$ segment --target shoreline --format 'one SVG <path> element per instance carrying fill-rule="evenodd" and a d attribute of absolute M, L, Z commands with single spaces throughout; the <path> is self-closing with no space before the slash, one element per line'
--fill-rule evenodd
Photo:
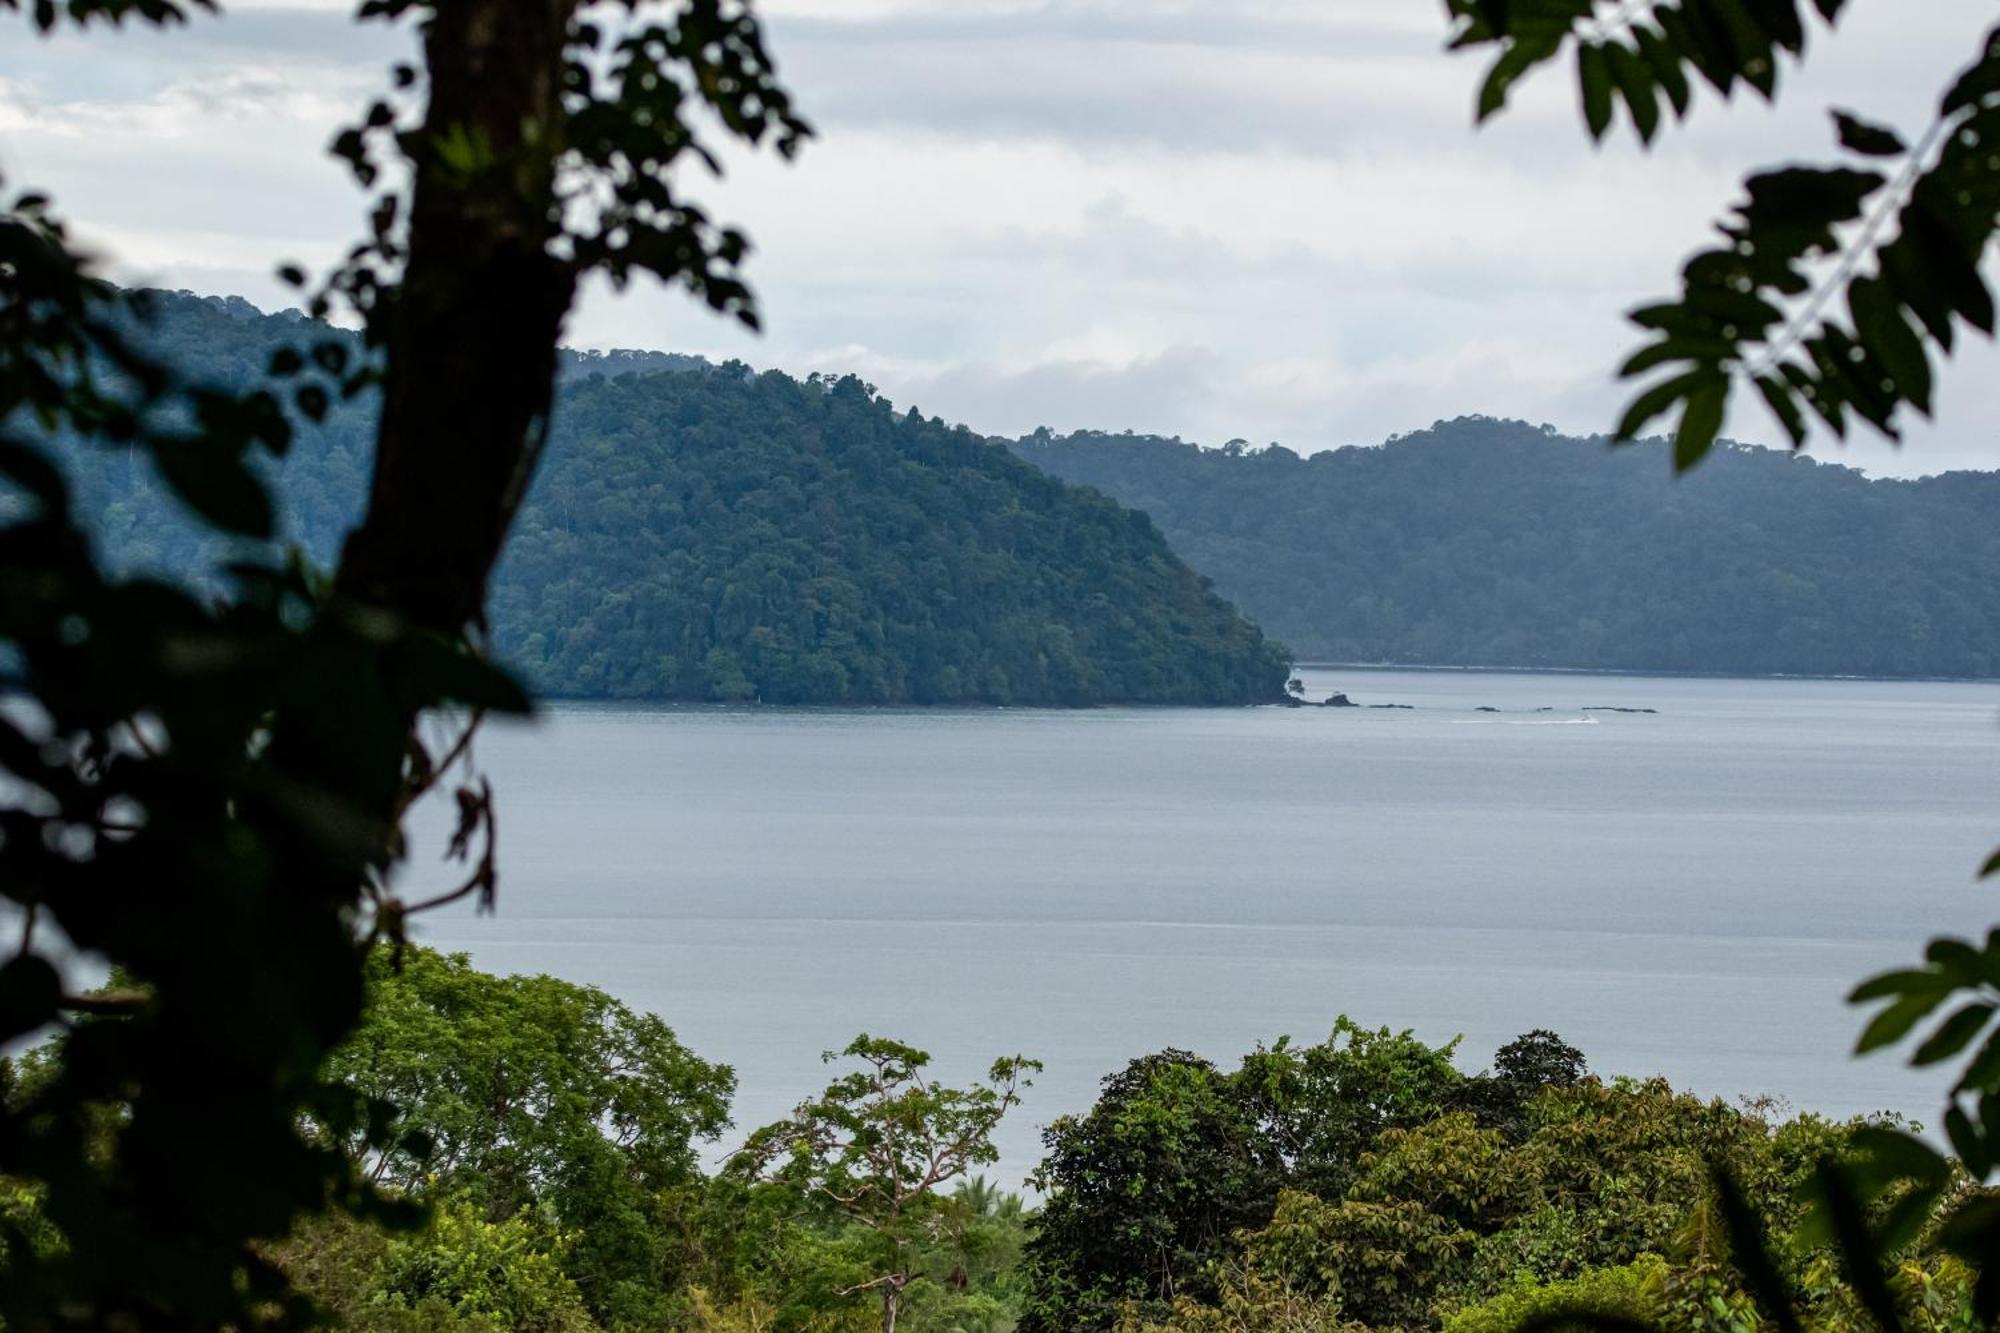
<path fill-rule="evenodd" d="M 1805 682 L 1884 683 L 2000 684 L 2000 677 L 1976 677 L 1933 675 L 1879 675 L 1799 673 L 1749 673 L 1726 671 L 1585 667 L 1418 664 L 1383 662 L 1319 661 L 1299 660 L 1293 663 L 1293 670 L 1437 673 L 1515 675 L 1557 675 L 1646 679 L 1689 680 L 1737 680 L 1749 682 Z"/>

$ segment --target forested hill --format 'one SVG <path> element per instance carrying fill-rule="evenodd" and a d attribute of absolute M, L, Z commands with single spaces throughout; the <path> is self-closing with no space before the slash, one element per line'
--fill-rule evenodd
<path fill-rule="evenodd" d="M 895 409 L 855 379 L 806 381 L 649 352 L 569 357 L 549 452 L 493 582 L 491 605 L 495 649 L 544 693 L 572 697 L 834 703 L 1242 703 L 1281 698 L 1290 659 L 1180 562 L 1145 516 L 1051 478 L 969 431 Z M 371 450 L 374 405 L 359 399 L 303 433 L 276 473 L 285 535 L 326 563 L 360 510 Z M 80 505 L 122 562 L 185 574 L 215 563 L 142 465 L 123 455 L 73 454 Z M 295 315 L 264 316 L 243 302 L 161 293 L 153 338 L 177 365 L 237 386 L 261 374 L 275 348 L 328 335 Z"/>
<path fill-rule="evenodd" d="M 1446 422 L 1375 448 L 1351 448 L 1302 458 L 1286 450 L 1201 449 L 1175 441 L 1127 435 L 1037 433 L 1013 447 L 1052 475 L 1090 486 L 1153 517 L 1179 554 L 1268 630 L 1308 660 L 1769 674 L 2000 676 L 2000 474 L 1956 473 L 1917 481 L 1869 480 L 1855 470 L 1763 449 L 1724 448 L 1689 476 L 1674 480 L 1662 447 L 1564 438 L 1521 423 L 1473 417 Z"/>

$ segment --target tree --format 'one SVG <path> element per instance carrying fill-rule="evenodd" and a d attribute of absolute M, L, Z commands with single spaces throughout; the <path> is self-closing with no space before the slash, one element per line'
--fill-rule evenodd
<path fill-rule="evenodd" d="M 880 1300 L 882 1333 L 894 1333 L 907 1288 L 921 1276 L 914 1260 L 929 1240 L 961 1226 L 977 1197 L 944 1194 L 942 1187 L 997 1159 L 991 1136 L 1041 1065 L 1020 1055 L 995 1061 L 984 1084 L 962 1089 L 943 1086 L 924 1074 L 930 1055 L 905 1044 L 862 1034 L 840 1052 L 826 1052 L 825 1060 L 851 1059 L 861 1067 L 835 1080 L 817 1099 L 801 1104 L 790 1118 L 755 1131 L 737 1158 L 737 1170 L 766 1176 L 791 1188 L 804 1207 L 828 1212 L 868 1230 L 864 1276 L 838 1293 L 846 1297 L 872 1291 Z"/>
<path fill-rule="evenodd" d="M 1449 1100 L 1452 1105 L 1470 1112 L 1482 1126 L 1497 1129 L 1512 1139 L 1520 1139 L 1531 1126 L 1530 1107 L 1546 1088 L 1572 1088 L 1590 1075 L 1584 1054 L 1547 1029 L 1536 1029 L 1513 1040 L 1495 1053 L 1491 1072 L 1487 1076 L 1466 1080 Z"/>
<path fill-rule="evenodd" d="M 1941 94 L 1935 118 L 1915 142 L 1844 109 L 1830 112 L 1836 136 L 1847 157 L 1838 167 L 1788 167 L 1751 175 L 1716 244 L 1685 263 L 1679 300 L 1641 307 L 1631 317 L 1650 340 L 1619 371 L 1624 378 L 1663 372 L 1633 400 L 1618 428 L 1620 439 L 1632 439 L 1654 418 L 1679 407 L 1674 456 L 1682 470 L 1703 459 L 1717 435 L 1734 388 L 1752 384 L 1795 445 L 1805 442 L 1808 411 L 1843 438 L 1849 411 L 1892 440 L 1903 408 L 1929 415 L 1932 399 L 1931 349 L 1949 355 L 1962 325 L 1991 336 L 1995 329 L 1995 301 L 1979 267 L 2000 222 L 2000 171 L 1992 147 L 2000 138 L 2000 27 L 1995 27 Z M 1481 121 L 1502 109 L 1514 83 L 1538 66 L 1573 52 L 1585 121 L 1594 140 L 1609 134 L 1620 102 L 1641 142 L 1651 143 L 1668 108 L 1677 119 L 1689 114 L 1697 79 L 1727 98 L 1739 83 L 1775 100 L 1785 57 L 1803 60 L 1812 21 L 1800 0 L 1677 0 L 1640 7 L 1591 0 L 1448 0 L 1454 49 L 1496 49 L 1477 103 Z M 1820 17 L 1831 26 L 1846 8 L 1846 0 L 1812 0 Z"/>
<path fill-rule="evenodd" d="M 1750 175 L 1745 199 L 1719 227 L 1722 242 L 1685 263 L 1680 298 L 1632 313 L 1651 341 L 1623 364 L 1622 377 L 1666 371 L 1633 400 L 1617 430 L 1625 440 L 1677 406 L 1676 466 L 1694 467 L 1711 449 L 1734 387 L 1752 383 L 1795 445 L 1804 443 L 1808 410 L 1844 438 L 1848 411 L 1893 440 L 1902 409 L 1930 412 L 1933 353 L 1949 355 L 1962 326 L 1993 336 L 1995 298 L 1981 268 L 2000 222 L 2000 31 L 1996 26 L 1941 93 L 1935 118 L 1913 145 L 1896 131 L 1837 108 L 1830 115 L 1847 160 L 1835 168 L 1789 168 Z M 1914 1047 L 1911 1063 L 1925 1067 L 1956 1058 L 1987 1034 L 1950 1091 L 1943 1119 L 1952 1158 L 1909 1133 L 1883 1126 L 1854 1136 L 1847 1156 L 1820 1161 L 1814 1179 L 1822 1231 L 1835 1240 L 1852 1297 L 1884 1333 L 1900 1333 L 1908 1321 L 1887 1273 L 1888 1258 L 1932 1228 L 1947 1252 L 1975 1267 L 1974 1317 L 1989 1326 L 2000 1314 L 2000 1199 L 1962 1183 L 1989 1181 L 2000 1166 L 2000 1030 L 2000 929 L 1985 940 L 1932 939 L 1924 965 L 1872 977 L 1851 994 L 1853 1004 L 1882 1003 L 1858 1040 L 1857 1054 L 1896 1045 L 1948 1002 L 1961 1002 Z M 1678 0 L 1641 10 L 1589 0 L 1448 0 L 1454 47 L 1498 49 L 1478 99 L 1480 119 L 1500 110 L 1513 83 L 1533 68 L 1573 50 L 1584 118 L 1594 139 L 1609 132 L 1620 99 L 1643 143 L 1658 131 L 1662 96 L 1677 117 L 1688 113 L 1695 76 L 1726 96 L 1739 82 L 1775 98 L 1784 53 L 1802 59 L 1810 21 L 1799 1 Z M 1777 1271 L 1761 1225 L 1726 1170 L 1717 1183 L 1740 1269 L 1762 1312 L 1782 1329 L 1797 1328 L 1796 1289 Z M 1846 0 L 1813 0 L 1825 23 L 1837 23 Z M 2000 853 L 1980 873 L 2000 874 Z"/>
<path fill-rule="evenodd" d="M 1286 1189 L 1336 1199 L 1360 1168 L 1368 1148 L 1385 1129 L 1416 1124 L 1436 1114 L 1464 1080 L 1449 1061 L 1455 1043 L 1434 1049 L 1405 1032 L 1363 1028 L 1341 1015 L 1325 1042 L 1303 1047 L 1284 1040 L 1252 1052 L 1232 1074 L 1186 1051 L 1170 1050 L 1140 1058 L 1106 1079 L 1098 1101 L 1086 1115 L 1061 1117 L 1043 1131 L 1047 1154 L 1034 1179 L 1045 1203 L 1025 1253 L 1030 1291 L 1021 1328 L 1030 1333 L 1112 1328 L 1122 1317 L 1164 1318 L 1180 1300 L 1214 1298 L 1238 1233 L 1267 1227 Z"/>
<path fill-rule="evenodd" d="M 1452 1063 L 1458 1039 L 1434 1048 L 1405 1030 L 1369 1029 L 1340 1014 L 1325 1042 L 1299 1047 L 1287 1039 L 1247 1055 L 1236 1078 L 1260 1125 L 1259 1136 L 1281 1153 L 1287 1185 L 1336 1198 L 1352 1178 L 1364 1154 L 1382 1131 L 1421 1123 L 1447 1105 L 1466 1080 Z"/>
<path fill-rule="evenodd" d="M 1327 1329 L 1423 1330 L 1474 1310 L 1476 1327 L 1541 1313 L 1641 1316 L 1684 1331 L 1754 1328 L 1754 1307 L 1734 1271 L 1723 1211 L 1739 1204 L 1777 1244 L 1773 1253 L 1785 1276 L 1807 1290 L 1813 1327 L 1837 1326 L 1850 1303 L 1824 1277 L 1833 1253 L 1795 1197 L 1822 1156 L 1869 1129 L 1806 1116 L 1775 1124 L 1758 1108 L 1738 1108 L 1676 1092 L 1663 1081 L 1549 1083 L 1527 1104 L 1525 1129 L 1516 1136 L 1482 1126 L 1465 1112 L 1441 1106 L 1412 1124 L 1377 1132 L 1338 1194 L 1284 1186 L 1267 1222 L 1238 1230 L 1210 1261 L 1202 1289 L 1186 1283 L 1165 1300 L 1123 1301 L 1111 1326 L 1122 1332 L 1304 1333 Z M 1910 1274 L 1922 1273 L 1942 1323 L 1970 1313 L 1952 1261 L 1934 1248 L 1919 1247 L 1897 1257 Z M 1732 1206 L 1714 1171 L 1719 1163 L 1738 1186 Z M 1634 1264 L 1644 1267 L 1650 1280 L 1635 1285 Z M 1629 1300 L 1599 1299 L 1621 1290 Z"/>
<path fill-rule="evenodd" d="M 558 697 L 760 699 L 767 703 L 1009 703 L 993 688 L 996 670 L 1016 703 L 1258 703 L 1279 699 L 1288 656 L 1200 582 L 1143 516 L 1051 478 L 972 431 L 898 413 L 883 398 L 817 389 L 778 373 L 704 364 L 666 370 L 637 357 L 567 358 L 549 443 L 488 592 L 489 651 L 537 693 Z M 109 560 L 200 584 L 214 580 L 216 534 L 183 518 L 175 501 L 113 454 L 74 444 L 61 458 Z M 287 500 L 277 541 L 299 541 L 313 559 L 332 559 L 362 509 L 377 397 L 370 393 L 303 425 L 276 476 Z M 298 338 L 295 312 L 260 316 L 212 298 L 162 292 L 151 299 L 158 317 L 134 338 L 219 385 L 255 387 L 271 354 Z M 1056 698 L 1041 647 L 1052 623 L 1068 628 L 1085 663 L 1081 697 Z"/>
<path fill-rule="evenodd" d="M 274 1251 L 274 1257 L 304 1292 L 310 1292 L 335 1328 L 365 1333 L 597 1333 L 578 1286 L 564 1270 L 576 1237 L 555 1232 L 544 1220 L 526 1212 L 494 1221 L 464 1199 L 439 1200 L 423 1228 L 391 1235 L 336 1214 L 310 1219 Z"/>
<path fill-rule="evenodd" d="M 1258 1136 L 1256 1121 L 1228 1076 L 1190 1052 L 1171 1049 L 1137 1059 L 1104 1080 L 1098 1102 L 1085 1115 L 1059 1117 L 1042 1132 L 1046 1153 L 1033 1182 L 1045 1197 L 1042 1211 L 1025 1253 L 1031 1293 L 1021 1326 L 1025 1333 L 1059 1333 L 1112 1327 L 1121 1304 L 1134 1301 L 1163 1308 L 1180 1286 L 1194 1282 L 1236 1229 L 1263 1223 L 1275 1199 L 1276 1156 Z"/>
<path fill-rule="evenodd" d="M 1435 423 L 1378 448 L 1343 449 L 1269 464 L 1270 451 L 1238 459 L 1160 438 L 1084 432 L 1014 448 L 1049 473 L 1145 510 L 1169 543 L 1261 628 L 1308 660 L 1771 674 L 2000 676 L 2000 600 L 1992 598 L 1985 573 L 2000 562 L 2000 478 L 1968 471 L 1921 479 L 1869 478 L 1854 469 L 1760 448 L 1716 447 L 1693 485 L 1681 485 L 1663 439 L 1607 450 L 1604 438 L 1555 438 L 1529 423 L 1470 416 Z M 1852 558 L 1858 541 L 1871 551 L 1867 561 Z"/>
<path fill-rule="evenodd" d="M 600 990 L 545 976 L 495 977 L 472 968 L 465 957 L 411 948 L 398 970 L 384 954 L 371 959 L 369 1004 L 360 1028 L 329 1060 L 328 1075 L 366 1098 L 396 1108 L 386 1147 L 350 1134 L 348 1147 L 368 1179 L 403 1195 L 450 1196 L 497 1226 L 529 1209 L 545 1214 L 573 1236 L 564 1266 L 602 1323 L 657 1321 L 662 1304 L 685 1276 L 676 1269 L 675 1217 L 663 1211 L 701 1187 L 697 1145 L 715 1140 L 727 1124 L 733 1074 L 689 1052 L 655 1014 L 636 1014 Z"/>
<path fill-rule="evenodd" d="M 366 330 L 360 362 L 328 341 L 273 356 L 270 384 L 245 393 L 207 389 L 135 349 L 120 324 L 130 303 L 87 272 L 46 199 L 26 193 L 0 213 L 0 423 L 0 671 L 29 705 L 0 719 L 0 889 L 28 918 L 20 949 L 0 970 L 0 1042 L 61 1022 L 68 1030 L 58 1076 L 0 1116 L 0 1173 L 34 1184 L 59 1247 L 0 1233 L 0 1317 L 11 1327 L 262 1327 L 308 1316 L 256 1245 L 328 1205 L 391 1212 L 357 1178 L 348 1155 L 300 1131 L 309 1118 L 344 1138 L 381 1121 L 319 1068 L 360 1018 L 364 941 L 400 938 L 414 904 L 394 892 L 404 810 L 463 758 L 457 743 L 434 752 L 414 730 L 426 712 L 525 709 L 525 697 L 480 651 L 487 578 L 547 437 L 559 330 L 580 281 L 649 273 L 750 324 L 756 312 L 738 269 L 748 243 L 685 200 L 673 171 L 689 160 L 715 164 L 697 110 L 730 137 L 792 153 L 808 132 L 775 77 L 756 21 L 739 0 L 689 0 L 659 15 L 624 0 L 366 0 L 360 19 L 420 26 L 423 53 L 334 145 L 372 199 L 366 237 L 310 298 L 316 316 L 346 308 Z M 268 535 L 272 506 L 248 459 L 287 448 L 294 423 L 377 384 L 384 398 L 367 508 L 329 581 L 294 561 L 235 565 L 213 599 L 106 572 L 81 531 L 47 444 L 54 431 L 139 452 L 202 520 L 231 535 Z M 37 0 L 34 25 L 181 24 L 213 0 Z M 489 791 L 458 781 L 465 895 L 490 901 L 496 882 Z M 125 970 L 134 985 L 110 996 L 70 996 L 49 954 L 59 940 Z M 87 1131 L 107 1105 L 120 1109 L 109 1141 Z"/>

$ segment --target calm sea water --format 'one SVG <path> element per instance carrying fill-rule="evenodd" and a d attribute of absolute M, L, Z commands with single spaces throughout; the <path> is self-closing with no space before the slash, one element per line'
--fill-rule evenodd
<path fill-rule="evenodd" d="M 863 1030 L 924 1045 L 948 1076 L 971 1077 L 999 1053 L 1031 1053 L 1048 1068 L 1003 1138 L 1002 1176 L 1016 1182 L 1037 1159 L 1039 1125 L 1090 1104 L 1098 1080 L 1133 1057 L 1171 1044 L 1229 1063 L 1262 1040 L 1322 1038 L 1340 1013 L 1441 1041 L 1460 1035 L 1468 1071 L 1524 1029 L 1553 1027 L 1607 1073 L 1660 1074 L 1706 1094 L 1780 1096 L 1796 1107 L 1842 1114 L 1889 1108 L 1932 1118 L 1942 1083 L 1885 1058 L 1848 1059 L 1858 1022 L 1841 997 L 1869 969 L 1910 960 L 1935 929 L 1983 929 L 2000 904 L 1971 874 L 2000 831 L 2000 685 L 1675 679 L 1343 670 L 1306 672 L 1313 698 L 1333 689 L 1405 709 L 851 711 L 554 707 L 534 726 L 491 730 L 478 751 L 500 794 L 504 878 L 497 916 L 455 910 L 424 921 L 421 937 L 499 971 L 544 971 L 600 986 L 667 1019 L 693 1048 L 738 1070 L 738 1132 L 775 1117 L 826 1080 L 817 1056 Z M 1592 705 L 1658 709 L 1654 714 L 1583 712 Z"/>

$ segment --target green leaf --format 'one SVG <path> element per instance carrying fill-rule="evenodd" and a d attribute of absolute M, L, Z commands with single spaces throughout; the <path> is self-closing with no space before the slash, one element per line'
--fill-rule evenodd
<path fill-rule="evenodd" d="M 1934 288 L 1961 317 L 1984 333 L 1993 334 L 1995 324 L 1995 303 L 1976 262 L 1955 230 L 1947 204 L 1926 195 L 1921 188 L 1902 218 Z"/>
<path fill-rule="evenodd" d="M 1834 110 L 1832 114 L 1840 143 L 1851 151 L 1869 156 L 1898 156 L 1907 152 L 1907 146 L 1895 132 L 1885 127 L 1866 122 L 1843 110 Z"/>
<path fill-rule="evenodd" d="M 1584 117 L 1592 139 L 1601 141 L 1610 126 L 1613 110 L 1611 68 L 1603 47 L 1593 42 L 1579 42 L 1577 50 L 1577 71 Z"/>
<path fill-rule="evenodd" d="M 1947 1212 L 1938 1229 L 1938 1242 L 1946 1251 L 1980 1262 L 2000 1249 L 2000 1195 L 1974 1191 Z"/>
<path fill-rule="evenodd" d="M 1959 1053 L 1983 1030 L 1996 1011 L 1994 1003 L 1974 1002 L 1959 1009 L 1943 1022 L 1913 1053 L 1910 1064 L 1921 1067 L 1938 1063 Z"/>
<path fill-rule="evenodd" d="M 1948 92 L 1941 105 L 1942 114 L 1949 116 L 1972 106 L 1995 92 L 2000 92 L 2000 27 L 1995 27 L 1986 37 L 1983 58 L 1976 62 L 1963 73 Z"/>
<path fill-rule="evenodd" d="M 1861 1004 L 1891 996 L 1901 996 L 1920 993 L 1933 994 L 1940 998 L 1952 988 L 1950 982 L 1932 969 L 1902 969 L 1878 975 L 1860 984 L 1848 995 L 1848 1004 Z"/>
<path fill-rule="evenodd" d="M 1688 372 L 1657 384 L 1640 394 L 1628 407 L 1617 429 L 1615 438 L 1622 440 L 1636 439 L 1639 433 L 1650 421 L 1669 410 L 1674 404 L 1694 392 L 1700 384 L 1713 377 L 1713 372 L 1696 370 Z"/>
<path fill-rule="evenodd" d="M 1777 75 L 1777 55 L 1772 35 L 1752 17 L 1745 0 L 1681 0 L 1690 9 L 1698 5 L 1709 10 L 1724 32 L 1731 48 L 1732 65 L 1738 74 L 1769 101 L 1775 94 Z"/>
<path fill-rule="evenodd" d="M 1926 959 L 1945 981 L 1959 985 L 1974 985 L 1987 976 L 1986 955 L 1967 941 L 1952 937 L 1937 937 L 1928 942 L 1925 952 Z"/>
<path fill-rule="evenodd" d="M 1760 27 L 1774 41 L 1786 50 L 1795 54 L 1802 52 L 1805 42 L 1805 29 L 1798 12 L 1795 0 L 1746 0 Z"/>
<path fill-rule="evenodd" d="M 1962 1074 L 1956 1086 L 1956 1092 L 1991 1093 L 2000 1091 L 2000 1030 L 1987 1041 Z"/>
<path fill-rule="evenodd" d="M 1848 288 L 1849 307 L 1858 340 L 1888 373 L 1901 398 L 1928 416 L 1931 402 L 1932 372 L 1921 340 L 1911 327 L 1887 281 L 1880 277 L 1857 279 Z"/>
<path fill-rule="evenodd" d="M 1823 1199 L 1839 1253 L 1855 1294 L 1884 1333 L 1903 1333 L 1904 1324 L 1883 1272 L 1883 1254 L 1869 1230 L 1863 1208 L 1839 1170 L 1832 1162 L 1822 1162 L 1815 1177 Z"/>
<path fill-rule="evenodd" d="M 0 1040 L 11 1040 L 33 1031 L 54 1020 L 61 997 L 61 980 L 53 965 L 38 954 L 16 955 L 0 968 Z"/>
<path fill-rule="evenodd" d="M 1953 348 L 1954 334 L 1950 305 L 1935 285 L 1917 242 L 1907 229 L 1908 209 L 1905 213 L 1905 232 L 1883 249 L 1879 258 L 1882 272 L 1900 300 L 1914 312 L 1942 352 L 1949 354 Z"/>
<path fill-rule="evenodd" d="M 1879 1191 L 1893 1184 L 1906 1181 L 1942 1184 L 1949 1179 L 1950 1166 L 1933 1146 L 1909 1133 L 1879 1125 L 1867 1125 L 1857 1130 L 1849 1137 L 1848 1146 L 1856 1159 L 1850 1164 L 1856 1173 Z"/>
<path fill-rule="evenodd" d="M 1989 1172 L 1991 1163 L 1986 1145 L 1977 1128 L 1961 1107 L 1954 1105 L 1947 1110 L 1944 1119 L 1944 1127 L 1955 1152 L 1975 1179 L 1983 1179 Z"/>
<path fill-rule="evenodd" d="M 1726 375 L 1710 372 L 1690 393 L 1674 441 L 1675 471 L 1685 471 L 1696 465 L 1709 451 L 1722 426 L 1731 383 Z"/>
<path fill-rule="evenodd" d="M 1795 448 L 1804 445 L 1806 437 L 1806 421 L 1793 398 L 1791 389 L 1780 379 L 1769 374 L 1756 376 L 1754 382 L 1771 410 L 1787 433 Z"/>
<path fill-rule="evenodd" d="M 1505 49 L 1492 66 L 1481 86 L 1476 105 L 1475 123 L 1482 123 L 1504 108 L 1511 85 L 1538 59 L 1526 44 L 1517 41 Z"/>
<path fill-rule="evenodd" d="M 1642 349 L 1627 359 L 1617 372 L 1619 378 L 1633 378 L 1667 362 L 1682 361 L 1717 363 L 1735 354 L 1737 345 L 1724 339 L 1691 337 L 1686 335 L 1672 335 Z"/>
<path fill-rule="evenodd" d="M 1651 143 L 1660 122 L 1659 92 L 1649 67 L 1639 55 L 1621 43 L 1613 42 L 1605 47 L 1613 78 L 1627 106 L 1642 142 Z"/>
<path fill-rule="evenodd" d="M 1800 1324 L 1791 1295 L 1773 1260 L 1763 1222 L 1726 1166 L 1718 1163 L 1712 1167 L 1712 1180 L 1731 1249 L 1746 1285 L 1758 1308 L 1783 1333 L 1799 1333 Z"/>
<path fill-rule="evenodd" d="M 1942 1003 L 1944 992 L 1909 994 L 1884 1009 L 1867 1025 L 1857 1043 L 1855 1054 L 1865 1054 L 1902 1040 L 1918 1022 Z"/>
<path fill-rule="evenodd" d="M 522 687 L 511 675 L 493 663 L 463 650 L 458 644 L 430 633 L 412 634 L 404 643 L 405 667 L 410 683 L 430 701 L 481 708 L 504 714 L 526 714 L 532 711 L 532 704 Z"/>
<path fill-rule="evenodd" d="M 1691 103 L 1691 88 L 1678 56 L 1663 33 L 1643 23 L 1634 24 L 1632 33 L 1661 90 L 1665 92 L 1677 118 L 1684 117 Z"/>
<path fill-rule="evenodd" d="M 165 445 L 154 452 L 162 474 L 174 491 L 199 514 L 230 533 L 265 540 L 272 535 L 273 511 L 264 486 L 238 458 L 183 442 Z"/>
<path fill-rule="evenodd" d="M 1881 1216 L 1876 1229 L 1876 1243 L 1881 1253 L 1890 1254 L 1902 1249 L 1914 1241 L 1933 1219 L 1942 1190 L 1941 1184 L 1927 1184 L 1910 1189 L 1895 1200 Z"/>

